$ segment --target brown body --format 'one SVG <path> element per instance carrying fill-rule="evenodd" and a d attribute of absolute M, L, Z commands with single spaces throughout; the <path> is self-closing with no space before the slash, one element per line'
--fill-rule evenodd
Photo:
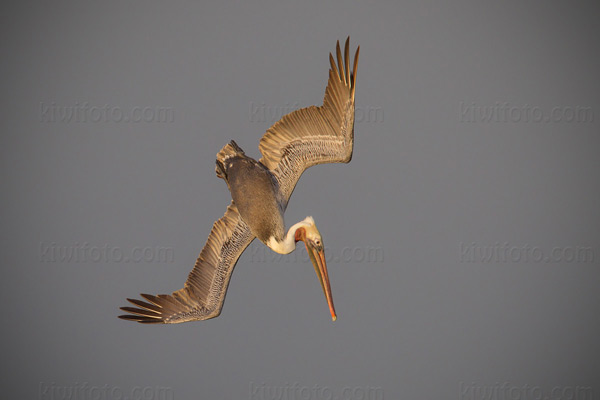
<path fill-rule="evenodd" d="M 285 233 L 283 215 L 285 209 L 280 192 L 278 183 L 274 175 L 261 163 L 249 157 L 233 141 L 228 145 L 230 153 L 221 159 L 217 158 L 217 175 L 226 181 L 233 200 L 242 218 L 249 226 L 253 234 L 265 244 L 272 236 L 281 241 Z"/>

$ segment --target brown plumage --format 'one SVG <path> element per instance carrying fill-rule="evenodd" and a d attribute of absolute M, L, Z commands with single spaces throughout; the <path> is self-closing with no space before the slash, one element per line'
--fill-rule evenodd
<path fill-rule="evenodd" d="M 230 278 L 238 258 L 255 237 L 266 243 L 272 238 L 280 240 L 284 233 L 283 214 L 296 183 L 306 168 L 323 163 L 348 163 L 352 159 L 354 127 L 354 103 L 357 66 L 360 46 L 356 51 L 352 71 L 349 66 L 349 37 L 345 44 L 343 58 L 338 41 L 336 48 L 337 64 L 330 53 L 329 79 L 322 106 L 312 106 L 298 110 L 284 116 L 267 131 L 260 141 L 259 149 L 263 157 L 258 161 L 246 156 L 235 142 L 225 145 L 217 155 L 216 175 L 226 180 L 233 199 L 224 216 L 215 223 L 204 247 L 183 288 L 169 295 L 140 295 L 146 300 L 128 299 L 135 307 L 121 307 L 130 314 L 118 316 L 123 319 L 145 323 L 176 323 L 213 318 L 220 314 Z"/>

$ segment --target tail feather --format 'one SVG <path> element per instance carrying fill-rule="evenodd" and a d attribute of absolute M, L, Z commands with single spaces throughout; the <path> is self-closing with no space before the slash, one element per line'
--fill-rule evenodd
<path fill-rule="evenodd" d="M 219 152 L 217 155 L 217 159 L 221 162 L 225 162 L 228 158 L 233 157 L 237 155 L 245 155 L 244 151 L 239 147 L 235 141 L 231 140 L 230 143 L 226 144 Z"/>
<path fill-rule="evenodd" d="M 219 178 L 223 179 L 227 181 L 227 175 L 224 164 L 218 159 L 216 161 L 216 165 L 215 170 L 218 178 Z"/>
<path fill-rule="evenodd" d="M 226 180 L 226 171 L 225 164 L 228 159 L 232 157 L 245 155 L 244 151 L 240 148 L 234 140 L 232 140 L 222 148 L 217 155 L 216 164 L 215 170 L 218 177 Z"/>

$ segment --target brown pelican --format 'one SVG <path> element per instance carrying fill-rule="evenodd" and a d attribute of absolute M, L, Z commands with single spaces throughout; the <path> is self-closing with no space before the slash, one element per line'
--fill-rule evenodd
<path fill-rule="evenodd" d="M 120 307 L 128 313 L 118 318 L 143 323 L 176 323 L 213 318 L 220 314 L 230 278 L 238 258 L 255 237 L 277 253 L 287 254 L 293 251 L 299 241 L 304 242 L 326 297 L 332 318 L 336 319 L 324 252 L 323 240 L 311 216 L 295 224 L 285 233 L 283 215 L 296 183 L 306 168 L 323 163 L 347 163 L 352 159 L 353 148 L 356 71 L 360 47 L 356 50 L 352 72 L 349 66 L 349 37 L 345 44 L 343 59 L 338 40 L 336 48 L 337 66 L 331 53 L 329 76 L 322 107 L 311 106 L 289 113 L 271 127 L 260 140 L 259 147 L 262 157 L 259 161 L 252 159 L 232 140 L 217 154 L 216 175 L 226 181 L 233 200 L 222 218 L 215 222 L 205 245 L 183 288 L 168 295 L 140 294 L 146 300 L 126 299 L 137 307 Z"/>

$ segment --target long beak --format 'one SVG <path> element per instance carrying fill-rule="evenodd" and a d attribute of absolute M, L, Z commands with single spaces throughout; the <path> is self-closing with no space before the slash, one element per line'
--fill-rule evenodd
<path fill-rule="evenodd" d="M 308 240 L 304 240 L 305 245 L 310 258 L 319 279 L 322 288 L 328 303 L 333 322 L 337 319 L 337 318 L 333 302 L 327 268 L 325 257 L 324 250 L 317 250 L 314 246 L 310 245 Z"/>

